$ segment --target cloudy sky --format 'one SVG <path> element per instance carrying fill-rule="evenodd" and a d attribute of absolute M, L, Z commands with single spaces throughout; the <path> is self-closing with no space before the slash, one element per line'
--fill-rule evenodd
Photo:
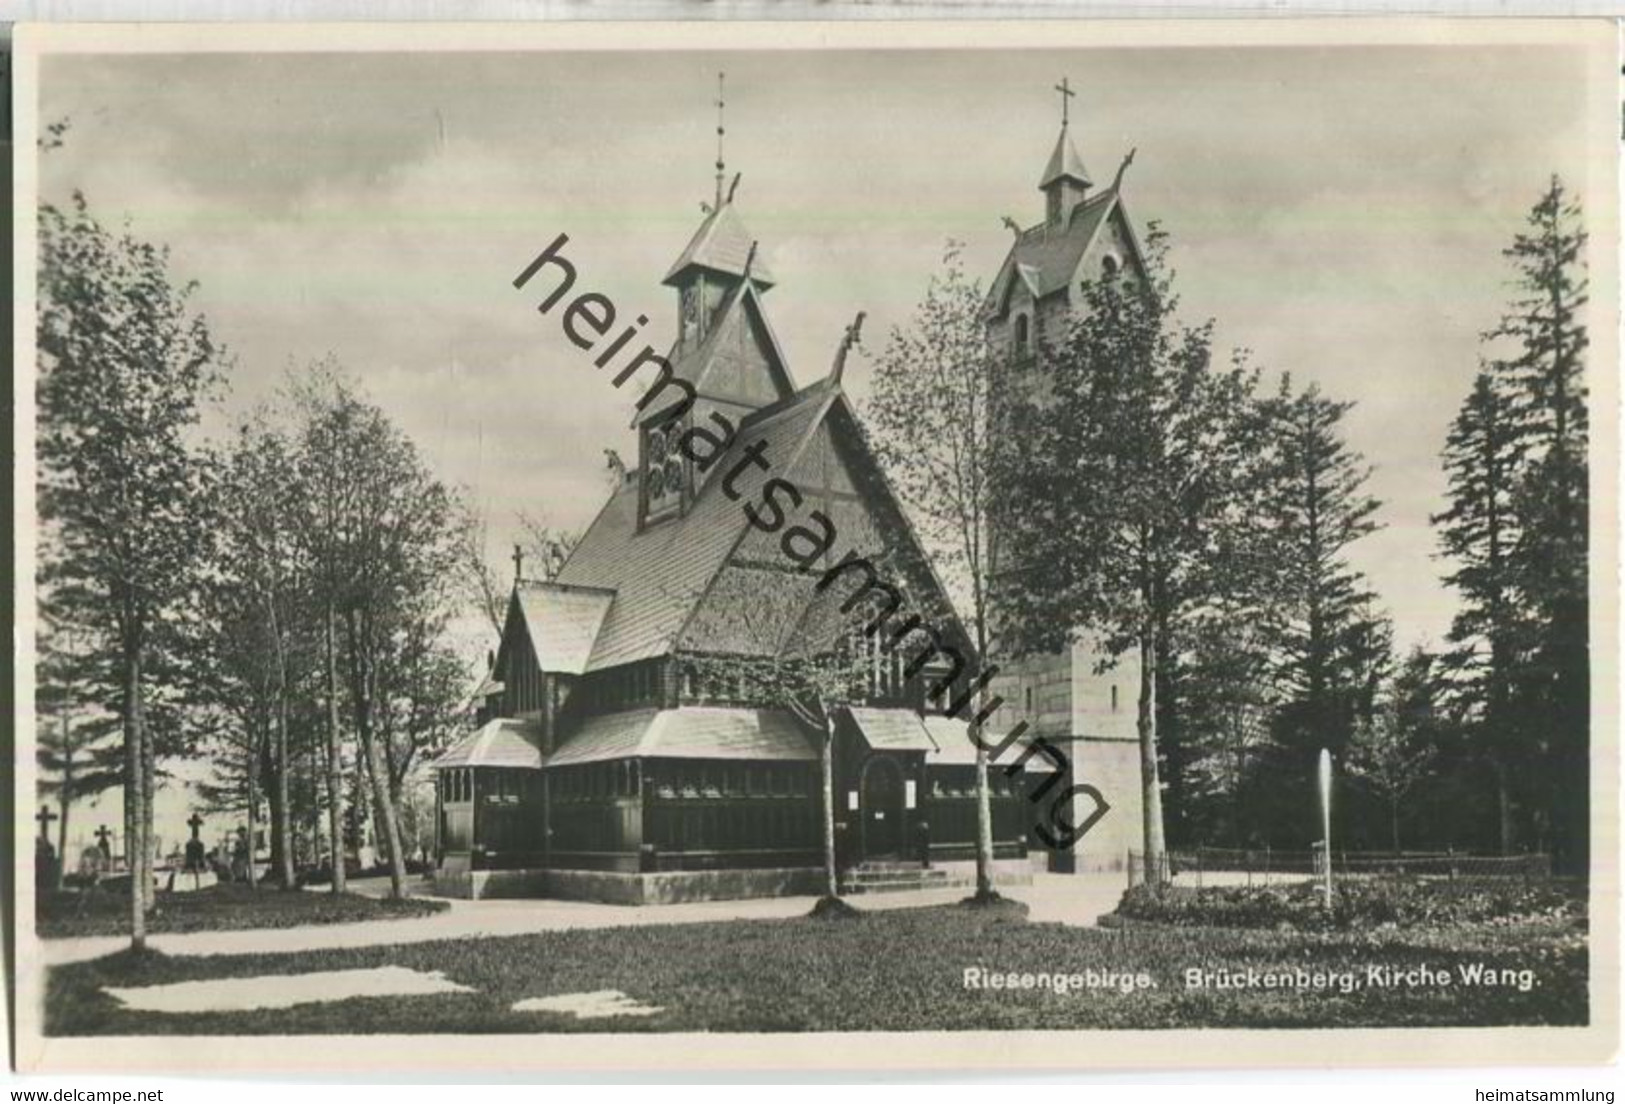
<path fill-rule="evenodd" d="M 818 53 L 328 54 L 49 57 L 41 66 L 41 118 L 71 120 L 67 144 L 42 159 L 41 191 L 49 199 L 82 188 L 97 214 L 171 247 L 175 271 L 199 282 L 198 300 L 238 359 L 232 404 L 241 408 L 272 391 L 285 368 L 333 352 L 488 516 L 499 563 L 522 509 L 563 527 L 584 527 L 606 496 L 605 446 L 632 457 L 625 402 L 510 279 L 561 230 L 581 281 L 669 335 L 676 301 L 658 282 L 697 224 L 713 185 L 715 72 L 728 71 L 727 166 L 744 173 L 737 204 L 780 281 L 766 301 L 800 383 L 822 376 L 851 314 L 868 310 L 870 342 L 907 318 L 951 237 L 966 241 L 971 269 L 990 280 L 1009 240 L 1001 215 L 1034 222 L 1043 212 L 1036 184 L 1057 132 L 1059 78 L 1076 87 L 1073 134 L 1098 182 L 1137 146 L 1126 189 L 1131 216 L 1169 229 L 1189 314 L 1216 317 L 1221 345 L 1251 348 L 1258 363 L 1357 402 L 1347 434 L 1370 462 L 1386 528 L 1352 553 L 1396 618 L 1402 642 L 1441 639 L 1451 614 L 1427 521 L 1443 500 L 1437 452 L 1507 290 L 1501 251 L 1553 171 L 1585 188 L 1582 59 L 1564 47 L 1507 48 L 1375 47 Z M 853 391 L 865 391 L 867 363 L 848 367 Z"/>

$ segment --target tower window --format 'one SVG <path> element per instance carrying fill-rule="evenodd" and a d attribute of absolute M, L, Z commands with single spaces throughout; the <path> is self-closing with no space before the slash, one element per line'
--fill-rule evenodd
<path fill-rule="evenodd" d="M 1032 686 L 1024 687 L 1025 708 L 1025 712 L 1029 714 L 1033 713 L 1034 703 L 1034 696 Z"/>
<path fill-rule="evenodd" d="M 1029 320 L 1026 315 L 1019 315 L 1015 322 L 1015 347 L 1018 355 L 1024 355 L 1028 352 L 1030 343 Z"/>
<path fill-rule="evenodd" d="M 1109 280 L 1114 278 L 1119 274 L 1120 262 L 1114 254 L 1106 254 L 1103 258 L 1101 264 L 1102 278 Z"/>
<path fill-rule="evenodd" d="M 1110 687 L 1110 707 L 1113 714 L 1117 713 L 1119 708 L 1119 697 L 1118 688 L 1115 684 Z"/>
<path fill-rule="evenodd" d="M 681 506 L 686 474 L 686 463 L 677 444 L 684 427 L 680 422 L 668 427 L 650 426 L 645 429 L 642 451 L 644 522 L 652 521 L 675 512 Z"/>

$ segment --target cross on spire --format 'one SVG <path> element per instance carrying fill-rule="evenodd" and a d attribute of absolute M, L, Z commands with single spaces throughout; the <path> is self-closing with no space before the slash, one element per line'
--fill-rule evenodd
<path fill-rule="evenodd" d="M 1063 129 L 1069 125 L 1069 101 L 1078 94 L 1070 88 L 1068 78 L 1064 77 L 1058 85 L 1054 86 L 1054 90 L 1061 94 L 1063 113 Z"/>
<path fill-rule="evenodd" d="M 512 557 L 515 567 L 515 584 L 517 585 L 522 579 L 522 572 L 524 557 L 524 550 L 521 544 L 515 543 Z"/>

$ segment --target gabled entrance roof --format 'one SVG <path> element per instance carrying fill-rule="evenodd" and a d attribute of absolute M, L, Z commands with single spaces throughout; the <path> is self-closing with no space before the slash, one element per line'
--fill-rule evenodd
<path fill-rule="evenodd" d="M 737 759 L 756 761 L 817 761 L 818 755 L 792 716 L 780 710 L 715 707 L 687 707 L 667 710 L 648 709 L 588 718 L 547 762 L 548 767 L 631 758 Z"/>
<path fill-rule="evenodd" d="M 516 719 L 500 718 L 491 721 L 465 737 L 429 764 L 435 770 L 465 767 L 519 768 L 539 769 L 544 763 L 540 745 L 540 734 L 534 725 Z"/>

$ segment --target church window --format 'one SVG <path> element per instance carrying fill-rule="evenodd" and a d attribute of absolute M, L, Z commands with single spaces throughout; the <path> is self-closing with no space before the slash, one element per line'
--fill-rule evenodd
<path fill-rule="evenodd" d="M 682 331 L 685 344 L 691 344 L 699 338 L 701 331 L 701 285 L 696 282 L 685 287 L 681 294 Z"/>
<path fill-rule="evenodd" d="M 1030 324 L 1027 316 L 1023 314 L 1017 317 L 1015 323 L 1015 348 L 1018 355 L 1024 355 L 1028 354 L 1030 344 L 1029 329 Z"/>
<path fill-rule="evenodd" d="M 650 426 L 645 428 L 643 440 L 644 499 L 645 520 L 657 520 L 674 512 L 679 507 L 686 476 L 686 461 L 677 445 L 678 439 L 685 429 L 681 422 L 668 427 Z"/>
<path fill-rule="evenodd" d="M 1025 712 L 1029 714 L 1033 713 L 1034 699 L 1033 688 L 1030 686 L 1024 687 Z"/>
<path fill-rule="evenodd" d="M 1102 258 L 1101 269 L 1103 279 L 1109 280 L 1117 276 L 1120 269 L 1120 262 L 1116 255 L 1108 253 Z"/>
<path fill-rule="evenodd" d="M 1119 709 L 1119 699 L 1118 688 L 1115 684 L 1110 687 L 1110 701 L 1111 712 L 1115 714 Z"/>

